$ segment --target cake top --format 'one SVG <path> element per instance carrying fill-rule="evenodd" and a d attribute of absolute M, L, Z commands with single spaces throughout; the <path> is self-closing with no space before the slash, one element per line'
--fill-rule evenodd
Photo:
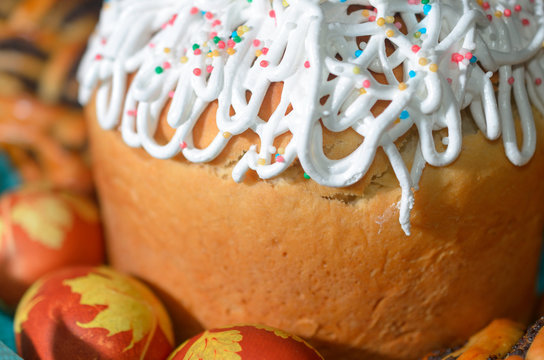
<path fill-rule="evenodd" d="M 180 153 L 191 162 L 208 162 L 217 157 L 232 138 L 248 130 L 257 134 L 260 142 L 248 148 L 233 170 L 234 181 L 242 181 L 245 173 L 252 168 L 264 180 L 278 175 L 298 159 L 307 176 L 323 185 L 340 188 L 356 183 L 366 174 L 379 147 L 384 150 L 401 185 L 400 224 L 407 235 L 410 231 L 410 212 L 414 193 L 425 165 L 446 166 L 458 157 L 462 143 L 461 109 L 470 108 L 475 124 L 489 140 L 502 137 L 507 157 L 517 166 L 526 164 L 535 152 L 536 136 L 531 103 L 544 113 L 544 59 L 542 52 L 544 37 L 544 0 L 282 0 L 106 0 L 96 33 L 92 38 L 79 73 L 81 102 L 86 104 L 96 89 L 97 120 L 104 129 L 119 128 L 126 143 L 133 147 L 142 147 L 155 158 L 170 158 Z M 346 157 L 335 160 L 327 158 L 323 150 L 323 128 L 337 133 L 350 128 L 365 138 L 359 147 Z M 193 129 L 201 114 L 213 100 L 218 102 L 216 117 L 218 134 L 206 148 L 196 148 L 193 142 Z M 419 145 L 410 170 L 403 160 L 394 142 L 413 127 L 417 128 Z M 274 82 L 283 82 L 282 99 L 269 119 L 261 119 L 258 114 L 268 88 Z M 166 144 L 158 144 L 154 139 L 161 113 L 170 100 L 166 121 L 176 132 Z M 523 134 L 520 149 L 517 144 L 512 108 L 512 97 L 518 110 Z M 280 149 L 274 148 L 274 140 L 285 132 L 293 135 L 288 145 Z M 437 152 L 433 135 L 446 128 L 448 136 L 441 139 L 446 151 Z M 371 110 L 377 102 L 388 104 L 376 117 Z M 498 92 L 494 88 L 490 76 L 497 72 L 499 77 Z M 129 74 L 136 74 L 128 86 Z"/>

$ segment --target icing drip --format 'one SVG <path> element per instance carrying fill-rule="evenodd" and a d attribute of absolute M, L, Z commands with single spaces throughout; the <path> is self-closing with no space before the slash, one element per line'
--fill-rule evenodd
<path fill-rule="evenodd" d="M 142 147 L 154 157 L 167 159 L 180 153 L 191 162 L 208 162 L 218 156 L 233 136 L 251 130 L 259 136 L 260 143 L 250 147 L 234 168 L 233 177 L 238 183 L 251 168 L 264 180 L 276 176 L 298 159 L 306 174 L 318 183 L 333 187 L 344 187 L 359 181 L 370 168 L 378 148 L 384 150 L 401 185 L 400 224 L 407 235 L 411 232 L 409 219 L 414 193 L 425 165 L 444 166 L 455 160 L 461 151 L 462 135 L 460 110 L 469 107 L 477 126 L 488 139 L 497 139 L 502 135 L 507 157 L 516 165 L 526 164 L 535 151 L 536 135 L 531 103 L 544 113 L 544 58 L 541 51 L 544 39 L 544 0 L 445 1 L 435 0 L 252 0 L 111 0 L 106 2 L 96 34 L 92 38 L 79 73 L 81 102 L 86 103 L 96 88 L 97 119 L 104 129 L 119 127 L 124 141 L 132 147 Z M 328 159 L 323 150 L 323 127 L 336 133 L 350 128 L 365 138 L 360 146 L 346 157 L 336 160 Z M 216 121 L 219 132 L 206 148 L 194 147 L 192 130 L 203 111 L 217 99 Z M 394 142 L 415 126 L 419 134 L 419 142 L 412 167 L 408 169 Z M 272 82 L 283 82 L 281 101 L 269 119 L 260 119 L 258 113 L 265 95 Z M 171 98 L 166 121 L 176 132 L 166 144 L 158 144 L 154 139 L 161 111 Z M 513 99 L 519 112 L 523 141 L 518 148 L 511 104 Z M 275 155 L 274 140 L 286 132 L 293 136 L 280 156 Z M 433 134 L 447 128 L 446 150 L 437 152 Z M 370 111 L 378 101 L 388 101 L 387 107 L 377 117 Z M 500 83 L 496 94 L 490 78 L 497 71 Z M 404 77 L 398 80 L 394 70 L 400 67 Z M 135 74 L 130 87 L 127 80 L 129 74 Z M 377 78 L 377 74 L 388 81 L 386 85 Z"/>

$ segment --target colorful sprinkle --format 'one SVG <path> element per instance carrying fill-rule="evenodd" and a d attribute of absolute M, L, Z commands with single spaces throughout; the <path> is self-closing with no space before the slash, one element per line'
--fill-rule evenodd
<path fill-rule="evenodd" d="M 389 29 L 390 30 L 387 30 L 385 34 L 386 34 L 387 37 L 392 37 L 396 34 L 395 33 L 393 30 Z"/>
<path fill-rule="evenodd" d="M 377 19 L 376 22 L 377 25 L 380 26 L 380 27 L 385 25 L 385 19 L 382 17 L 381 17 Z"/>
<path fill-rule="evenodd" d="M 264 47 L 261 49 L 263 54 L 266 55 L 268 53 L 269 49 L 266 47 Z"/>
<path fill-rule="evenodd" d="M 187 63 L 188 61 L 188 60 L 187 56 L 183 56 L 180 58 L 180 62 L 183 63 Z"/>
<path fill-rule="evenodd" d="M 213 18 L 213 14 L 210 12 L 206 12 L 205 15 L 206 19 L 211 20 Z"/>
<path fill-rule="evenodd" d="M 281 147 L 279 148 L 278 149 L 278 154 L 283 155 L 285 152 L 285 148 Z"/>
<path fill-rule="evenodd" d="M 403 82 L 400 82 L 398 86 L 398 89 L 402 91 L 406 90 L 407 88 L 407 84 Z"/>
<path fill-rule="evenodd" d="M 213 27 L 217 26 L 221 24 L 221 21 L 218 19 L 214 20 L 212 23 L 212 27 Z"/>
<path fill-rule="evenodd" d="M 506 17 L 510 17 L 511 15 L 511 10 L 509 9 L 505 9 L 504 12 L 504 14 Z"/>
<path fill-rule="evenodd" d="M 428 61 L 428 59 L 424 57 L 420 57 L 422 58 L 419 58 L 418 63 L 422 66 L 423 66 L 427 65 Z"/>
<path fill-rule="evenodd" d="M 200 10 L 196 7 L 192 7 L 190 10 L 190 14 L 194 15 L 198 13 L 199 11 Z"/>
<path fill-rule="evenodd" d="M 259 47 L 261 43 L 261 41 L 257 39 L 254 39 L 253 42 L 253 46 L 255 47 Z"/>
<path fill-rule="evenodd" d="M 390 24 L 394 23 L 395 19 L 393 16 L 386 16 L 385 19 L 386 23 Z"/>
<path fill-rule="evenodd" d="M 430 65 L 429 68 L 429 69 L 431 72 L 435 72 L 435 74 L 438 70 L 438 65 L 434 63 Z"/>
<path fill-rule="evenodd" d="M 233 135 L 229 132 L 224 132 L 223 135 L 224 138 L 227 139 L 231 137 Z"/>
<path fill-rule="evenodd" d="M 135 110 L 129 110 L 125 113 L 129 116 L 133 116 L 132 117 L 137 115 L 137 111 Z"/>
<path fill-rule="evenodd" d="M 218 48 L 223 49 L 227 46 L 226 45 L 225 42 L 221 40 L 221 42 L 220 40 L 217 44 Z"/>
<path fill-rule="evenodd" d="M 286 161 L 285 160 L 284 157 L 278 154 L 276 157 L 276 162 L 282 163 Z"/>
<path fill-rule="evenodd" d="M 421 47 L 417 45 L 413 45 L 411 49 L 414 53 L 418 53 L 416 52 L 420 51 Z"/>
<path fill-rule="evenodd" d="M 310 68 L 310 62 L 309 61 L 305 61 L 304 63 L 304 67 L 306 68 Z"/>
<path fill-rule="evenodd" d="M 187 145 L 185 141 L 182 141 L 180 144 L 180 145 L 181 150 L 185 150 L 183 149 L 187 148 Z"/>
<path fill-rule="evenodd" d="M 226 50 L 229 55 L 234 55 L 236 52 L 237 51 L 232 48 L 229 48 Z"/>
<path fill-rule="evenodd" d="M 213 71 L 214 67 L 210 65 L 209 64 L 206 68 L 207 72 L 210 73 Z"/>
<path fill-rule="evenodd" d="M 367 92 L 364 88 L 360 88 L 359 90 L 359 94 L 362 95 L 366 94 Z"/>
<path fill-rule="evenodd" d="M 512 77 L 511 76 L 508 80 L 509 85 L 513 85 L 515 81 L 516 80 Z"/>
<path fill-rule="evenodd" d="M 193 70 L 193 74 L 196 76 L 200 76 L 202 72 L 200 68 L 196 68 L 194 69 Z"/>
<path fill-rule="evenodd" d="M 364 88 L 370 88 L 371 84 L 370 80 L 364 80 L 362 84 Z"/>
<path fill-rule="evenodd" d="M 355 53 L 355 58 L 357 58 L 362 55 L 363 51 L 361 50 L 356 50 Z"/>
<path fill-rule="evenodd" d="M 272 18 L 275 18 L 276 16 L 276 14 L 274 10 L 270 10 L 269 12 L 269 16 Z"/>
<path fill-rule="evenodd" d="M 262 158 L 259 158 L 257 162 L 259 166 L 260 164 L 261 166 L 266 164 L 266 159 Z"/>
<path fill-rule="evenodd" d="M 195 49 L 194 51 L 194 55 L 201 55 L 201 50 L 199 49 Z"/>
<path fill-rule="evenodd" d="M 304 171 L 304 175 L 303 175 L 305 179 L 306 179 L 308 180 L 312 178 L 305 172 Z"/>
<path fill-rule="evenodd" d="M 370 14 L 369 10 L 365 9 L 363 10 L 362 11 L 362 16 L 368 18 Z"/>
<path fill-rule="evenodd" d="M 360 74 L 360 68 L 357 66 L 353 67 L 353 70 L 352 70 L 354 74 Z"/>
<path fill-rule="evenodd" d="M 432 7 L 431 5 L 427 4 L 423 6 L 423 9 L 424 15 L 429 15 L 427 14 L 431 11 Z"/>
<path fill-rule="evenodd" d="M 530 21 L 528 19 L 524 18 L 522 20 L 522 24 L 523 26 L 527 26 L 530 25 Z"/>
<path fill-rule="evenodd" d="M 95 56 L 95 60 L 99 61 L 103 59 L 103 56 L 100 54 L 96 54 Z"/>
<path fill-rule="evenodd" d="M 406 110 L 405 110 L 401 112 L 400 116 L 399 116 L 401 120 L 408 119 L 410 116 L 409 112 Z"/>
<path fill-rule="evenodd" d="M 472 64 L 477 62 L 477 58 L 476 56 L 472 56 L 470 60 L 469 60 Z"/>
<path fill-rule="evenodd" d="M 489 2 L 484 2 L 482 3 L 482 7 L 484 10 L 488 10 L 490 7 L 490 6 Z"/>
<path fill-rule="evenodd" d="M 520 12 L 522 9 L 523 8 L 519 5 L 515 5 L 514 9 L 516 12 Z"/>
<path fill-rule="evenodd" d="M 161 66 L 157 66 L 155 69 L 155 73 L 157 74 L 161 74 L 165 71 L 164 70 Z"/>
<path fill-rule="evenodd" d="M 412 69 L 409 73 L 409 77 L 412 78 L 416 76 L 416 72 L 413 70 Z"/>
<path fill-rule="evenodd" d="M 260 62 L 260 66 L 265 68 L 266 67 L 269 65 L 269 62 L 265 60 L 263 60 Z"/>
<path fill-rule="evenodd" d="M 169 98 L 173 98 L 175 94 L 175 91 L 170 91 L 168 94 Z"/>
<path fill-rule="evenodd" d="M 166 46 L 163 50 L 163 52 L 167 54 L 171 52 L 171 49 L 167 47 Z"/>

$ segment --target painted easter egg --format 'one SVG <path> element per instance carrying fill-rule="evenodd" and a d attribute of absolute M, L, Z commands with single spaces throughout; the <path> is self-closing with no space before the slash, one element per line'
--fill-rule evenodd
<path fill-rule="evenodd" d="M 231 327 L 208 330 L 190 339 L 180 346 L 170 356 L 167 360 L 184 360 L 188 359 L 201 360 L 274 360 L 278 359 L 287 360 L 324 360 L 321 355 L 301 338 L 286 333 L 280 330 L 261 325 L 240 325 Z"/>
<path fill-rule="evenodd" d="M 0 199 L 0 302 L 4 302 L 8 309 L 14 309 L 26 289 L 39 278 L 49 272 L 70 265 L 100 265 L 104 258 L 104 248 L 101 225 L 97 206 L 89 198 L 65 191 L 55 190 L 48 187 L 27 187 L 4 194 Z"/>
<path fill-rule="evenodd" d="M 173 349 L 173 333 L 170 319 L 165 309 L 157 298 L 145 285 L 133 278 L 119 273 L 107 267 L 73 267 L 57 271 L 39 280 L 29 288 L 18 306 L 15 317 L 15 327 L 17 348 L 20 355 L 26 360 L 65 360 L 104 359 L 129 360 L 135 359 L 150 360 L 164 360 Z"/>

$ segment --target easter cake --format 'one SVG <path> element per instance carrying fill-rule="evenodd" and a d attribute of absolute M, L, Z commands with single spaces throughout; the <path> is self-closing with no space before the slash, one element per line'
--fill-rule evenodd
<path fill-rule="evenodd" d="M 305 337 L 326 359 L 413 359 L 435 349 L 461 342 L 499 316 L 526 323 L 530 317 L 544 221 L 544 84 L 544 1 L 540 0 L 347 0 L 105 0 L 99 23 L 79 69 L 80 102 L 86 104 L 95 178 L 106 226 L 108 252 L 112 267 L 137 275 L 158 292 L 172 314 L 179 339 L 185 339 L 205 329 L 241 323 L 263 323 Z"/>

